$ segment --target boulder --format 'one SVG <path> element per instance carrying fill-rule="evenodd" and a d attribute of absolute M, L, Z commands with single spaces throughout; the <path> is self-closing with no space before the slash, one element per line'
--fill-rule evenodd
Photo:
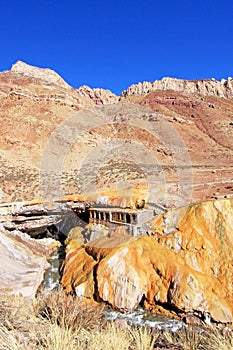
<path fill-rule="evenodd" d="M 31 238 L 26 234 L 16 231 L 8 232 L 1 226 L 0 231 L 0 291 L 6 293 L 20 295 L 25 297 L 34 298 L 41 283 L 43 281 L 44 273 L 50 266 L 46 259 L 54 249 L 53 242 L 46 240 L 36 240 Z"/>
<path fill-rule="evenodd" d="M 89 298 L 93 298 L 94 294 L 94 285 L 93 268 L 95 267 L 96 263 L 95 259 L 90 255 L 86 252 L 85 248 L 81 246 L 79 239 L 77 240 L 69 240 L 66 251 L 66 261 L 69 261 L 69 264 L 65 264 L 64 269 L 63 276 L 61 282 L 61 284 L 65 287 L 67 292 L 75 291 L 78 296 Z"/>

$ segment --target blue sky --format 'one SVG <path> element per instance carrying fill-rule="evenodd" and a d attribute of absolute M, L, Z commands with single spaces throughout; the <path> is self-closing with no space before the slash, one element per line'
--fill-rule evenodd
<path fill-rule="evenodd" d="M 55 70 L 70 84 L 75 87 L 85 84 L 94 87 L 108 88 L 118 94 L 131 84 L 146 80 L 151 81 L 167 76 L 189 79 L 212 77 L 218 79 L 233 76 L 233 0 L 227 0 L 185 0 L 88 0 L 44 0 L 38 1 L 30 0 L 0 0 L 0 71 L 10 69 L 11 65 L 19 59 L 36 66 L 43 67 L 49 67 Z"/>

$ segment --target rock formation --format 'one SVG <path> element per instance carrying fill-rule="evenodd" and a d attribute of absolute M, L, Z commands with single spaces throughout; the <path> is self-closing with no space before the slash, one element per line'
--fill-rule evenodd
<path fill-rule="evenodd" d="M 136 309 L 142 301 L 149 309 L 159 305 L 174 310 L 178 313 L 193 313 L 204 319 L 208 314 L 213 321 L 227 323 L 233 321 L 233 294 L 232 283 L 233 269 L 232 260 L 233 238 L 232 233 L 233 211 L 233 200 L 210 201 L 192 205 L 188 207 L 164 214 L 153 220 L 152 225 L 151 236 L 128 237 L 122 234 L 109 238 L 105 237 L 82 246 L 76 241 L 69 240 L 67 247 L 67 253 L 63 277 L 61 282 L 68 292 L 75 290 L 78 295 L 104 301 L 116 308 L 124 311 Z"/>
<path fill-rule="evenodd" d="M 153 82 L 145 82 L 131 85 L 128 89 L 122 92 L 122 97 L 126 97 L 132 95 L 142 95 L 150 93 L 159 90 L 172 90 L 180 93 L 187 94 L 192 94 L 194 93 L 205 96 L 212 96 L 228 98 L 233 98 L 233 80 L 230 76 L 227 80 L 223 78 L 220 82 L 213 78 L 212 79 L 198 80 L 186 80 L 166 77 L 161 80 L 157 80 Z"/>
<path fill-rule="evenodd" d="M 110 104 L 118 102 L 119 98 L 118 96 L 113 93 L 109 90 L 107 90 L 100 88 L 91 88 L 88 86 L 84 85 L 77 89 L 77 91 L 79 94 L 80 95 L 91 99 L 94 103 L 98 105 L 101 104 Z"/>
<path fill-rule="evenodd" d="M 75 201 L 71 200 L 68 198 L 61 198 L 50 203 L 46 203 L 42 201 L 38 202 L 10 203 L 2 204 L 0 206 L 0 225 L 2 224 L 5 229 L 10 231 L 15 230 L 25 233 L 27 233 L 34 238 L 38 237 L 42 234 L 43 235 L 48 227 L 55 226 L 58 228 L 62 225 L 62 234 L 67 235 L 70 229 L 78 224 L 80 220 L 77 215 L 85 213 L 89 205 L 80 199 Z M 56 234 L 52 235 L 57 238 Z"/>
<path fill-rule="evenodd" d="M 41 240 L 37 241 L 31 238 L 26 234 L 17 231 L 7 232 L 1 225 L 0 232 L 0 276 L 1 292 L 18 295 L 20 294 L 25 297 L 34 298 L 39 286 L 43 280 L 44 273 L 50 266 L 46 260 L 55 248 L 56 248 L 51 241 Z"/>

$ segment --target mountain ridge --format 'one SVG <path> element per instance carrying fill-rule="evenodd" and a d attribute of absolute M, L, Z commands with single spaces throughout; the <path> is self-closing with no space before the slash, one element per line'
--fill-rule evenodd
<path fill-rule="evenodd" d="M 233 78 L 229 76 L 228 79 L 217 80 L 214 78 L 197 79 L 193 80 L 167 77 L 153 81 L 145 81 L 132 84 L 118 96 L 109 89 L 105 89 L 97 87 L 96 88 L 92 88 L 84 84 L 77 88 L 74 88 L 66 82 L 60 75 L 50 68 L 42 68 L 30 65 L 20 60 L 13 64 L 10 71 L 11 72 L 22 75 L 27 77 L 40 79 L 53 84 L 61 86 L 64 88 L 73 88 L 81 95 L 97 101 L 97 104 L 105 104 L 117 102 L 119 98 L 135 95 L 143 95 L 160 90 L 170 90 L 186 94 L 195 93 L 200 95 L 221 97 L 228 98 L 233 98 Z"/>

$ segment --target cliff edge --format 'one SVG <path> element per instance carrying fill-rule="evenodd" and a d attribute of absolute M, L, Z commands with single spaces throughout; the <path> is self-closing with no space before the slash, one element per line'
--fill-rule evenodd
<path fill-rule="evenodd" d="M 170 90 L 178 92 L 184 94 L 193 94 L 193 93 L 205 96 L 212 96 L 228 98 L 233 98 L 233 80 L 230 76 L 227 80 L 223 79 L 219 81 L 213 78 L 212 79 L 196 80 L 186 80 L 174 78 L 166 77 L 161 80 L 157 80 L 153 82 L 140 82 L 136 84 L 131 85 L 128 89 L 122 92 L 122 97 L 125 97 L 133 95 L 143 95 L 159 90 Z"/>

